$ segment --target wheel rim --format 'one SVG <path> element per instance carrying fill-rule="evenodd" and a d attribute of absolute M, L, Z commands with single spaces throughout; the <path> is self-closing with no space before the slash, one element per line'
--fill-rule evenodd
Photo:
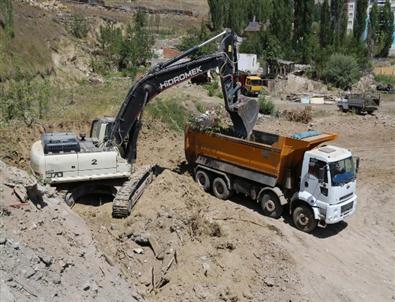
<path fill-rule="evenodd" d="M 298 217 L 298 221 L 300 225 L 305 226 L 307 226 L 309 222 L 309 217 L 304 214 L 305 213 L 300 213 Z"/>
<path fill-rule="evenodd" d="M 222 184 L 218 182 L 216 184 L 216 189 L 219 194 L 223 194 L 224 190 L 224 188 Z"/>
<path fill-rule="evenodd" d="M 275 209 L 275 203 L 271 200 L 267 200 L 265 203 L 265 208 L 270 212 L 274 211 Z"/>
<path fill-rule="evenodd" d="M 206 179 L 203 174 L 200 174 L 198 178 L 199 184 L 204 187 L 206 184 Z"/>

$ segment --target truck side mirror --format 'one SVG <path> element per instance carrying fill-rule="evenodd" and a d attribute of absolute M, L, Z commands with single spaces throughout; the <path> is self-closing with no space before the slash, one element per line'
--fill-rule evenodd
<path fill-rule="evenodd" d="M 356 175 L 358 173 L 359 169 L 360 158 L 359 157 L 355 157 L 355 169 Z"/>

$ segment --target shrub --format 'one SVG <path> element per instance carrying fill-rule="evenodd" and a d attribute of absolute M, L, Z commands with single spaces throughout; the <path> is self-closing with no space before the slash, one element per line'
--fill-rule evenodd
<path fill-rule="evenodd" d="M 275 107 L 274 103 L 270 100 L 266 99 L 265 96 L 261 95 L 259 98 L 258 102 L 259 108 L 259 112 L 263 114 L 269 115 L 273 113 L 275 109 Z"/>
<path fill-rule="evenodd" d="M 375 75 L 374 77 L 375 81 L 385 85 L 391 85 L 395 86 L 395 76 L 387 75 Z"/>
<path fill-rule="evenodd" d="M 31 76 L 17 75 L 16 79 L 10 81 L 7 87 L 1 87 L 0 92 L 0 121 L 6 123 L 12 120 L 23 120 L 28 125 L 32 124 L 35 120 L 44 118 L 48 112 L 51 89 L 50 85 L 48 81 L 35 81 Z"/>
<path fill-rule="evenodd" d="M 351 88 L 352 84 L 358 81 L 361 75 L 359 67 L 357 61 L 351 56 L 340 54 L 334 54 L 330 56 L 330 57 L 324 68 L 323 73 L 324 78 L 327 82 L 332 84 L 337 87 L 345 90 Z"/>
<path fill-rule="evenodd" d="M 72 35 L 79 39 L 85 38 L 87 35 L 89 31 L 89 25 L 86 19 L 82 16 L 73 16 L 70 23 L 69 27 L 69 31 L 70 31 Z"/>
<path fill-rule="evenodd" d="M 178 131 L 183 131 L 184 126 L 186 122 L 186 111 L 184 107 L 180 103 L 175 100 L 165 102 L 158 98 L 156 102 L 152 103 L 147 106 L 147 111 L 150 116 L 155 119 L 158 119 L 168 125 L 172 129 Z"/>

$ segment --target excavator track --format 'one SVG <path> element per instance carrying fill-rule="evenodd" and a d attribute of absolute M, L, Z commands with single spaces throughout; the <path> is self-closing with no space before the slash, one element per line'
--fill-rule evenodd
<path fill-rule="evenodd" d="M 153 178 L 154 174 L 154 166 L 150 165 L 143 165 L 145 166 L 138 167 L 131 176 L 129 180 L 125 182 L 122 186 L 118 191 L 113 201 L 112 216 L 118 218 L 124 218 L 130 215 L 132 209 L 142 194 L 144 190 L 151 182 Z"/>

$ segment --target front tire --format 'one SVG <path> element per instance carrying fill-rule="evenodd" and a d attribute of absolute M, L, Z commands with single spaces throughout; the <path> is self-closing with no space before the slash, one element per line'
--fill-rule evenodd
<path fill-rule="evenodd" d="M 211 183 L 210 178 L 207 172 L 202 170 L 197 170 L 195 176 L 195 178 L 200 187 L 202 187 L 206 192 L 210 190 Z"/>
<path fill-rule="evenodd" d="M 282 215 L 283 211 L 283 207 L 281 204 L 279 199 L 274 193 L 270 192 L 265 192 L 260 199 L 260 205 L 264 215 L 267 216 L 277 219 Z"/>
<path fill-rule="evenodd" d="M 224 179 L 220 177 L 216 177 L 213 182 L 212 188 L 214 195 L 218 198 L 223 200 L 227 200 L 231 195 L 232 192 L 229 189 Z"/>
<path fill-rule="evenodd" d="M 316 228 L 318 221 L 315 219 L 314 214 L 311 208 L 305 205 L 301 205 L 297 207 L 294 210 L 292 215 L 294 224 L 296 228 L 304 232 L 309 233 L 313 231 Z"/>

